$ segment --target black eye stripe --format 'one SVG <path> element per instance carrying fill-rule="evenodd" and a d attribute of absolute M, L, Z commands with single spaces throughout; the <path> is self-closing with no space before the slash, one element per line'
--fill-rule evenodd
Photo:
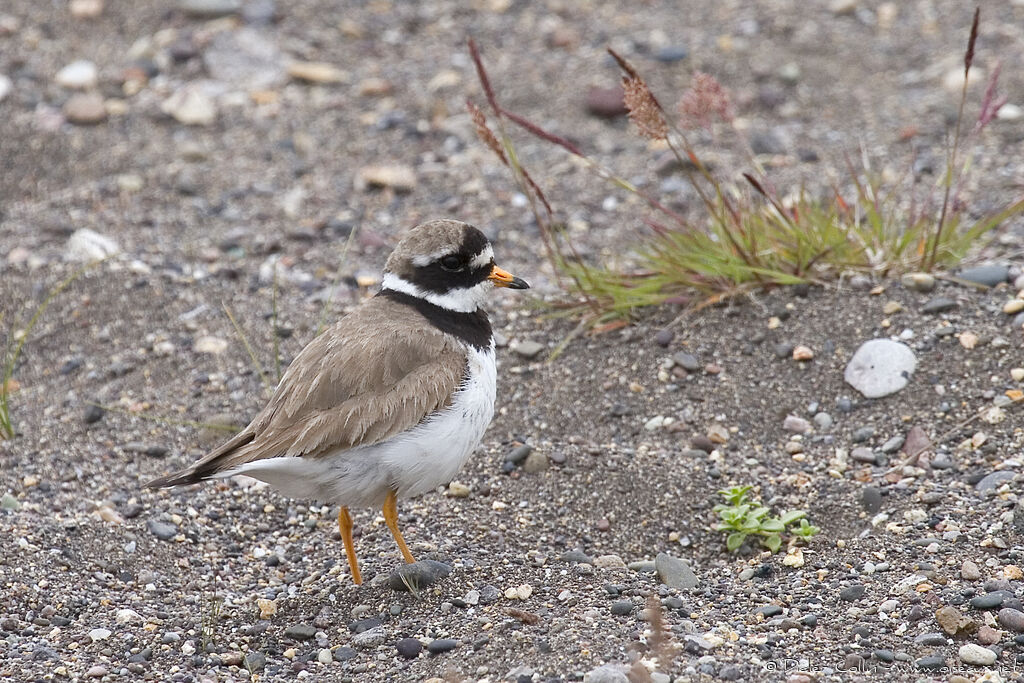
<path fill-rule="evenodd" d="M 490 276 L 492 269 L 491 264 L 480 267 L 465 267 L 456 271 L 447 270 L 437 261 L 424 266 L 414 267 L 409 280 L 422 290 L 437 293 L 445 293 L 455 289 L 467 289 L 475 286 L 484 281 Z M 466 259 L 466 264 L 472 259 Z"/>

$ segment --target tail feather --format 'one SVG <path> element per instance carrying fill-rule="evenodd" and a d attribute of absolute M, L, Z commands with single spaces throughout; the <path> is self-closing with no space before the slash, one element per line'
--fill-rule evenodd
<path fill-rule="evenodd" d="M 222 472 L 231 468 L 230 457 L 236 450 L 252 441 L 254 436 L 250 426 L 192 465 L 184 469 L 153 479 L 145 484 L 145 488 L 163 488 L 198 483 L 216 476 Z"/>

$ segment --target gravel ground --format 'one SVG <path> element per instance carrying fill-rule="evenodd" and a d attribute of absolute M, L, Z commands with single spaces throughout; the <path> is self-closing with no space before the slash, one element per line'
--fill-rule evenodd
<path fill-rule="evenodd" d="M 1017 488 L 1024 462 L 1024 421 L 1011 393 L 1024 389 L 1024 323 L 1012 302 L 1020 282 L 1022 222 L 1008 224 L 976 259 L 997 263 L 990 290 L 941 277 L 934 285 L 850 278 L 835 287 L 774 291 L 687 316 L 666 307 L 624 330 L 575 338 L 553 363 L 545 358 L 573 329 L 510 296 L 496 300 L 492 316 L 501 335 L 499 413 L 478 452 L 450 488 L 400 505 L 402 527 L 416 557 L 441 562 L 451 573 L 402 592 L 389 579 L 402 560 L 381 517 L 363 509 L 355 514 L 365 585 L 351 586 L 332 508 L 240 481 L 153 492 L 140 483 L 195 459 L 225 434 L 202 424 L 243 424 L 261 405 L 267 387 L 221 307 L 232 310 L 268 378 L 313 336 L 327 297 L 332 318 L 374 290 L 383 260 L 403 227 L 440 214 L 473 222 L 494 238 L 500 264 L 551 297 L 554 277 L 540 262 L 537 231 L 504 172 L 475 139 L 462 102 L 481 98 L 463 44 L 473 34 L 507 105 L 572 138 L 637 182 L 685 204 L 685 189 L 652 171 L 651 152 L 618 120 L 589 116 L 584 107 L 589 88 L 617 82 L 603 49 L 611 45 L 639 66 L 659 92 L 679 92 L 695 67 L 712 72 L 734 91 L 740 122 L 782 186 L 828 187 L 845 154 L 863 148 L 879 167 L 898 172 L 910 162 L 928 183 L 940 168 L 971 7 L 955 1 L 699 3 L 687 8 L 651 3 L 376 2 L 340 10 L 331 2 L 275 3 L 217 1 L 13 3 L 0 8 L 0 290 L 5 330 L 23 325 L 49 289 L 79 268 L 74 259 L 116 251 L 55 298 L 23 349 L 11 408 L 19 436 L 0 445 L 0 680 L 286 680 L 623 681 L 633 665 L 632 680 L 1015 680 L 1024 668 L 1024 554 Z M 976 65 L 989 73 L 1000 58 L 1010 108 L 968 147 L 982 153 L 965 193 L 983 210 L 1020 194 L 1024 173 L 1018 150 L 1024 137 L 1024 5 L 986 3 Z M 588 256 L 621 254 L 641 229 L 639 209 L 542 144 L 523 139 L 521 149 Z M 773 510 L 805 509 L 820 535 L 773 556 L 748 546 L 731 555 L 713 527 L 717 488 L 748 484 Z M 863 341 L 892 337 L 914 350 L 917 366 L 906 387 L 889 398 L 867 400 L 842 378 L 848 362 Z M 726 137 L 707 152 L 720 167 L 741 169 L 739 149 Z M 905 463 L 922 434 L 933 446 Z M 650 610 L 664 618 L 661 650 Z"/>

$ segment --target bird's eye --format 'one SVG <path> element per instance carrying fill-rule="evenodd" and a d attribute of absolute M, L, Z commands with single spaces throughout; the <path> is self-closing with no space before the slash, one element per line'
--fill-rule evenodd
<path fill-rule="evenodd" d="M 443 269 L 450 272 L 455 272 L 461 270 L 464 266 L 464 261 L 459 255 L 447 255 L 440 260 L 440 264 Z"/>

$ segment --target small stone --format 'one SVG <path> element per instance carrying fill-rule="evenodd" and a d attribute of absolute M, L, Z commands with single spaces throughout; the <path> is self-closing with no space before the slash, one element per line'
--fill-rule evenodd
<path fill-rule="evenodd" d="M 397 641 L 395 646 L 397 651 L 400 656 L 406 659 L 416 659 L 422 650 L 422 644 L 417 638 L 404 638 Z"/>
<path fill-rule="evenodd" d="M 660 329 L 655 336 L 655 342 L 662 347 L 668 347 L 674 337 L 674 332 L 670 329 Z"/>
<path fill-rule="evenodd" d="M 262 652 L 256 651 L 251 651 L 246 654 L 244 661 L 246 668 L 250 671 L 257 672 L 262 671 L 266 665 L 266 657 Z"/>
<path fill-rule="evenodd" d="M 259 618 L 264 620 L 269 619 L 277 613 L 277 605 L 276 600 L 262 598 L 258 598 L 256 602 L 259 610 Z"/>
<path fill-rule="evenodd" d="M 522 466 L 524 471 L 531 474 L 537 474 L 549 468 L 549 460 L 546 455 L 536 451 L 529 453 Z"/>
<path fill-rule="evenodd" d="M 388 586 L 397 591 L 421 590 L 450 574 L 452 569 L 450 565 L 434 560 L 422 560 L 414 563 L 401 565 L 388 577 Z"/>
<path fill-rule="evenodd" d="M 584 674 L 583 683 L 629 683 L 629 679 L 621 666 L 613 664 L 607 664 L 596 668 Z"/>
<path fill-rule="evenodd" d="M 415 189 L 417 182 L 417 177 L 414 169 L 410 166 L 398 165 L 374 165 L 361 168 L 356 176 L 355 185 L 357 190 L 362 191 L 369 189 L 382 189 L 387 188 L 399 193 L 408 193 Z"/>
<path fill-rule="evenodd" d="M 940 655 L 929 655 L 916 660 L 915 665 L 919 668 L 925 670 L 933 670 L 942 668 L 946 666 L 946 661 L 944 657 Z"/>
<path fill-rule="evenodd" d="M 898 392 L 906 386 L 916 367 L 916 357 L 913 351 L 902 343 L 881 339 L 873 339 L 862 344 L 848 363 L 844 372 L 844 380 L 867 398 L 879 398 Z"/>
<path fill-rule="evenodd" d="M 111 630 L 104 628 L 95 628 L 90 630 L 88 634 L 90 638 L 93 642 L 97 642 L 105 640 L 109 638 L 112 634 Z"/>
<path fill-rule="evenodd" d="M 227 350 L 228 346 L 228 342 L 222 338 L 206 335 L 208 336 L 202 336 L 195 340 L 193 347 L 193 352 L 218 355 Z"/>
<path fill-rule="evenodd" d="M 799 434 L 803 434 L 811 430 L 811 424 L 805 419 L 794 415 L 787 415 L 783 424 L 783 429 L 786 431 Z"/>
<path fill-rule="evenodd" d="M 242 7 L 242 0 L 177 0 L 177 6 L 179 10 L 192 17 L 206 19 L 219 17 L 238 12 Z"/>
<path fill-rule="evenodd" d="M 976 629 L 976 624 L 970 619 L 962 614 L 955 608 L 951 606 L 945 606 L 936 610 L 935 617 L 937 622 L 945 633 L 951 636 L 955 636 L 960 633 L 969 633 Z"/>
<path fill-rule="evenodd" d="M 962 563 L 961 570 L 961 577 L 967 581 L 977 581 L 981 579 L 981 574 L 978 565 L 971 560 L 967 559 Z"/>
<path fill-rule="evenodd" d="M 621 616 L 625 616 L 631 614 L 634 609 L 634 604 L 629 600 L 621 600 L 613 603 L 610 608 L 610 612 L 614 615 Z"/>
<path fill-rule="evenodd" d="M 979 628 L 977 635 L 978 641 L 983 645 L 993 645 L 999 643 L 1002 638 L 1002 632 L 988 625 L 984 625 Z"/>
<path fill-rule="evenodd" d="M 856 429 L 851 435 L 851 439 L 854 443 L 858 443 L 870 440 L 874 436 L 875 432 L 874 428 L 870 426 L 867 426 Z"/>
<path fill-rule="evenodd" d="M 517 466 L 522 464 L 532 451 L 532 446 L 527 444 L 523 444 L 513 449 L 505 458 L 505 461 Z"/>
<path fill-rule="evenodd" d="M 957 273 L 956 277 L 965 281 L 989 287 L 994 287 L 999 284 L 1005 282 L 1008 278 L 1010 268 L 1006 265 L 990 264 L 966 268 Z"/>
<path fill-rule="evenodd" d="M 431 641 L 427 646 L 427 650 L 434 655 L 439 654 L 453 650 L 457 647 L 459 641 L 452 639 L 437 639 Z"/>
<path fill-rule="evenodd" d="M 1016 477 L 1016 472 L 1008 470 L 1000 470 L 988 474 L 975 484 L 975 488 L 979 492 L 994 490 L 1004 483 L 1012 480 Z"/>
<path fill-rule="evenodd" d="M 94 125 L 105 121 L 107 117 L 107 112 L 103 98 L 100 94 L 93 92 L 73 94 L 65 103 L 63 109 L 63 114 L 69 122 L 79 125 Z"/>
<path fill-rule="evenodd" d="M 865 447 L 859 447 L 853 449 L 850 453 L 850 457 L 854 460 L 858 462 L 868 463 L 874 465 L 879 463 L 875 453 L 871 448 Z"/>
<path fill-rule="evenodd" d="M 93 62 L 86 60 L 77 60 L 65 66 L 55 75 L 55 82 L 63 87 L 71 89 L 86 90 L 93 88 L 97 85 L 98 79 L 98 71 L 96 66 Z"/>
<path fill-rule="evenodd" d="M 1006 597 L 1004 591 L 992 591 L 975 597 L 970 600 L 970 604 L 972 608 L 981 610 L 994 608 L 1002 605 Z"/>
<path fill-rule="evenodd" d="M 888 301 L 883 307 L 883 314 L 888 315 L 892 315 L 899 312 L 903 310 L 903 307 L 901 303 L 897 301 Z"/>
<path fill-rule="evenodd" d="M 664 553 L 660 553 L 656 556 L 655 567 L 660 581 L 669 587 L 684 590 L 689 590 L 694 588 L 699 584 L 699 580 L 686 561 Z"/>
<path fill-rule="evenodd" d="M 959 658 L 965 663 L 974 665 L 985 666 L 993 664 L 997 659 L 997 654 L 993 651 L 980 645 L 973 643 L 967 643 L 959 648 Z"/>
<path fill-rule="evenodd" d="M 1008 564 L 1002 569 L 1002 574 L 1005 579 L 1011 581 L 1017 581 L 1024 578 L 1024 571 L 1018 565 Z"/>
<path fill-rule="evenodd" d="M 947 297 L 938 296 L 932 298 L 921 307 L 921 312 L 927 314 L 936 314 L 949 311 L 958 308 L 957 302 Z"/>
<path fill-rule="evenodd" d="M 85 677 L 90 678 L 101 678 L 108 675 L 108 669 L 101 665 L 95 665 L 88 669 L 85 674 Z"/>
<path fill-rule="evenodd" d="M 177 535 L 178 531 L 177 527 L 173 524 L 153 519 L 147 520 L 147 529 L 160 540 L 170 541 Z"/>
<path fill-rule="evenodd" d="M 1010 375 L 1013 380 L 1017 382 L 1024 382 L 1024 368 L 1018 367 L 1010 369 Z"/>
<path fill-rule="evenodd" d="M 133 623 L 139 623 L 143 622 L 142 616 L 134 610 L 125 608 L 117 611 L 115 617 L 117 623 L 123 625 Z"/>
<path fill-rule="evenodd" d="M 80 228 L 71 235 L 65 247 L 65 258 L 70 261 L 87 262 L 102 260 L 120 252 L 119 245 L 112 239 L 87 228 Z"/>
<path fill-rule="evenodd" d="M 826 431 L 830 429 L 833 425 L 833 418 L 828 412 L 819 412 L 814 415 L 813 421 L 819 430 Z"/>
<path fill-rule="evenodd" d="M 294 79 L 311 83 L 328 84 L 343 83 L 348 81 L 349 77 L 348 73 L 331 64 L 320 62 L 293 62 L 288 65 L 287 71 L 289 76 Z"/>
<path fill-rule="evenodd" d="M 1017 298 L 1010 301 L 1005 304 L 1002 309 L 1005 314 L 1012 315 L 1024 311 L 1024 299 Z"/>
<path fill-rule="evenodd" d="M 530 360 L 535 358 L 545 349 L 544 345 L 534 341 L 527 340 L 525 341 L 513 341 L 509 348 L 515 353 L 523 358 Z"/>
<path fill-rule="evenodd" d="M 591 562 L 596 568 L 605 569 L 615 569 L 626 568 L 626 564 L 619 555 L 611 554 L 596 557 Z"/>
<path fill-rule="evenodd" d="M 930 292 L 934 289 L 936 282 L 935 278 L 931 274 L 925 273 L 911 273 L 901 276 L 901 283 L 905 288 L 920 292 Z"/>
<path fill-rule="evenodd" d="M 680 45 L 668 45 L 660 48 L 654 53 L 654 57 L 657 61 L 665 63 L 672 63 L 684 60 L 688 55 L 687 47 Z"/>
<path fill-rule="evenodd" d="M 858 6 L 857 0 L 832 0 L 829 6 L 830 11 L 834 14 L 838 16 L 853 14 Z"/>
<path fill-rule="evenodd" d="M 5 493 L 0 499 L 0 509 L 15 511 L 19 510 L 21 507 L 21 503 L 14 496 L 9 493 Z"/>
<path fill-rule="evenodd" d="M 841 600 L 851 602 L 858 600 L 866 593 L 866 586 L 863 584 L 854 584 L 841 589 L 839 596 Z"/>
<path fill-rule="evenodd" d="M 13 83 L 11 79 L 4 74 L 0 73 L 0 102 L 2 102 L 13 89 Z"/>
<path fill-rule="evenodd" d="M 70 0 L 69 5 L 69 10 L 72 16 L 77 19 L 92 19 L 101 15 L 104 8 L 104 4 L 103 0 Z"/>
<path fill-rule="evenodd" d="M 469 486 L 460 482 L 453 481 L 449 483 L 448 490 L 448 495 L 455 498 L 465 498 L 469 497 L 471 490 Z"/>
<path fill-rule="evenodd" d="M 207 126 L 213 124 L 217 117 L 217 110 L 213 99 L 198 86 L 194 84 L 186 84 L 177 90 L 161 104 L 161 110 L 183 125 L 196 126 Z"/>
<path fill-rule="evenodd" d="M 783 610 L 781 606 L 775 605 L 764 605 L 755 609 L 753 613 L 762 615 L 766 620 L 782 614 Z"/>
<path fill-rule="evenodd" d="M 1006 629 L 1019 633 L 1024 633 L 1024 612 L 1014 608 L 1004 607 L 998 612 L 998 623 Z"/>
<path fill-rule="evenodd" d="M 357 634 L 352 637 L 351 644 L 353 648 L 366 650 L 375 648 L 383 644 L 387 639 L 387 635 L 383 626 L 378 626 Z"/>
<path fill-rule="evenodd" d="M 607 88 L 599 87 L 590 87 L 585 97 L 585 107 L 588 113 L 599 118 L 614 118 L 626 115 L 628 111 L 624 102 L 624 91 L 620 85 Z"/>
<path fill-rule="evenodd" d="M 812 349 L 803 345 L 798 345 L 793 349 L 792 356 L 794 360 L 804 362 L 812 360 L 814 357 L 814 353 Z"/>
<path fill-rule="evenodd" d="M 317 657 L 317 661 L 324 665 L 328 665 L 334 662 L 333 656 L 330 649 L 326 648 L 322 648 L 318 653 Z"/>
<path fill-rule="evenodd" d="M 971 331 L 964 331 L 958 336 L 958 340 L 962 347 L 968 350 L 974 349 L 979 342 L 979 337 Z"/>

